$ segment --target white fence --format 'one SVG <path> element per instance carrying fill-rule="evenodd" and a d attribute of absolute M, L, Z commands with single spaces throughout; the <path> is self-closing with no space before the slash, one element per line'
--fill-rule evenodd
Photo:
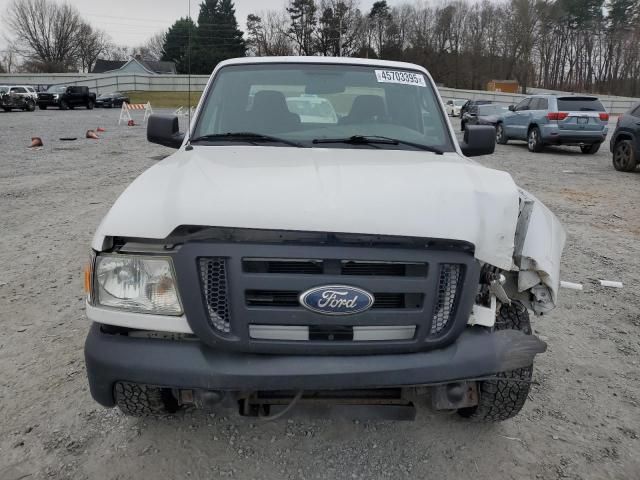
<path fill-rule="evenodd" d="M 189 77 L 185 75 L 159 75 L 125 74 L 118 75 L 110 74 L 106 75 L 84 74 L 0 74 L 0 85 L 12 84 L 19 85 L 74 85 L 87 86 L 93 91 L 98 94 L 116 91 L 189 91 Z M 190 81 L 192 91 L 203 91 L 209 78 L 208 75 L 192 75 Z"/>
<path fill-rule="evenodd" d="M 99 94 L 114 91 L 187 91 L 189 87 L 189 79 L 187 75 L 159 75 L 125 74 L 120 75 L 108 74 L 104 75 L 86 74 L 0 74 L 0 85 L 12 84 L 23 85 L 51 85 L 56 84 L 88 86 L 91 90 Z M 439 91 L 444 99 L 488 99 L 498 103 L 508 105 L 518 103 L 525 95 L 471 90 L 463 90 L 440 87 Z M 640 100 L 626 97 L 598 96 L 610 114 L 616 115 L 627 111 Z M 192 91 L 202 91 L 206 86 L 209 76 L 205 75 L 192 75 L 190 81 Z"/>

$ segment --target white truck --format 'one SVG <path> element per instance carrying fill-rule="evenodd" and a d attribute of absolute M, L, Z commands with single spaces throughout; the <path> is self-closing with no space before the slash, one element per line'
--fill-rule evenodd
<path fill-rule="evenodd" d="M 560 259 L 566 235 L 555 216 L 539 200 L 517 187 L 509 174 L 482 166 L 467 158 L 494 152 L 496 131 L 490 126 L 469 126 L 461 143 L 457 141 L 432 78 L 424 68 L 406 63 L 348 58 L 300 57 L 239 58 L 220 63 L 213 72 L 187 133 L 180 133 L 178 117 L 155 115 L 149 119 L 147 139 L 178 151 L 142 174 L 120 196 L 97 229 L 86 274 L 87 316 L 93 323 L 84 348 L 91 393 L 97 402 L 132 415 L 162 415 L 184 407 L 237 408 L 242 415 L 280 416 L 299 403 L 375 405 L 392 418 L 412 418 L 417 403 L 429 400 L 434 409 L 455 411 L 474 421 L 500 421 L 516 415 L 527 400 L 535 355 L 546 351 L 545 343 L 532 334 L 528 311 L 543 315 L 555 307 L 559 284 Z M 287 107 L 287 98 L 325 98 L 337 113 L 334 123 L 296 114 Z"/>

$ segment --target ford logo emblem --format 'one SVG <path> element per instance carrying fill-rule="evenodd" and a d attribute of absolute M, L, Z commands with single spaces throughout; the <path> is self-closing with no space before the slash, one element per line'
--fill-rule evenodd
<path fill-rule="evenodd" d="M 366 291 L 356 287 L 341 285 L 330 285 L 324 286 L 316 287 L 302 293 L 299 298 L 300 304 L 305 308 L 314 312 L 326 315 L 349 315 L 361 313 L 371 308 L 375 300 L 373 295 Z"/>

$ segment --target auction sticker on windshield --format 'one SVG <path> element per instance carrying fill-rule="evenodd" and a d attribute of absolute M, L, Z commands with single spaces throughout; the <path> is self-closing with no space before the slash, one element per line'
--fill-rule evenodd
<path fill-rule="evenodd" d="M 378 83 L 393 83 L 426 87 L 426 82 L 423 74 L 402 71 L 386 70 L 375 70 Z"/>

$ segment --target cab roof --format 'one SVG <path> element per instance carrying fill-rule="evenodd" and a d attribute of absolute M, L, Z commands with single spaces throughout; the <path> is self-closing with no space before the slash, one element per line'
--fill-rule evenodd
<path fill-rule="evenodd" d="M 219 64 L 220 67 L 232 65 L 255 64 L 281 63 L 344 65 L 375 66 L 389 68 L 396 68 L 418 70 L 428 73 L 426 69 L 418 65 L 406 62 L 393 61 L 374 59 L 369 59 L 349 57 L 308 56 L 270 56 L 266 57 L 242 57 L 226 60 Z"/>

